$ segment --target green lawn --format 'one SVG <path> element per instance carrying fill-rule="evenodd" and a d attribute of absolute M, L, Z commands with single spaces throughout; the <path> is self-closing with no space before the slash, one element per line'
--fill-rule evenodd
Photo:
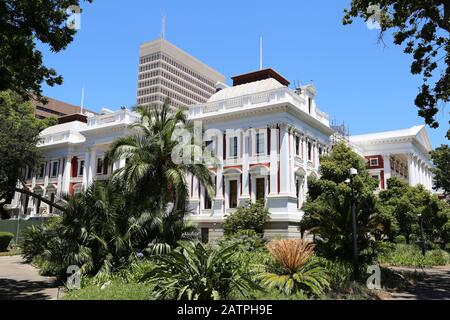
<path fill-rule="evenodd" d="M 115 280 L 111 282 L 111 284 L 102 290 L 101 286 L 91 285 L 79 290 L 73 290 L 65 294 L 63 298 L 65 300 L 152 300 L 151 295 L 152 288 L 149 285 L 141 283 L 127 283 Z"/>
<path fill-rule="evenodd" d="M 0 252 L 0 257 L 5 256 L 11 256 L 20 255 L 21 253 L 21 252 L 20 248 L 12 248 L 7 251 L 5 252 Z"/>

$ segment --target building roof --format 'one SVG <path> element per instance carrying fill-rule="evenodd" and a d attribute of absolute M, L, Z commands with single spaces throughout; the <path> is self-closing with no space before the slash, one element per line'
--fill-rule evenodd
<path fill-rule="evenodd" d="M 212 95 L 208 102 L 214 102 L 227 99 L 230 99 L 243 96 L 272 90 L 281 88 L 285 86 L 273 78 L 262 80 L 243 84 L 232 87 L 225 88 Z"/>
<path fill-rule="evenodd" d="M 373 133 L 351 136 L 350 138 L 350 142 L 360 145 L 364 143 L 391 140 L 403 138 L 413 138 L 419 143 L 428 151 L 432 151 L 432 146 L 429 139 L 428 135 L 424 124 L 419 126 L 414 126 L 410 128 L 398 130 Z"/>
<path fill-rule="evenodd" d="M 291 85 L 289 81 L 274 70 L 271 68 L 267 68 L 269 69 L 266 69 L 255 71 L 240 75 L 232 77 L 233 82 L 233 86 L 235 86 L 266 79 L 272 78 L 276 80 L 282 84 L 286 86 L 287 86 Z"/>
<path fill-rule="evenodd" d="M 57 117 L 64 116 L 72 114 L 81 113 L 81 107 L 74 105 L 55 99 L 48 97 L 44 97 L 47 101 L 46 105 L 36 99 L 30 99 L 35 109 L 35 113 L 37 117 L 42 118 L 53 117 Z M 84 114 L 86 112 L 96 114 L 96 113 L 91 111 L 84 108 L 83 110 Z"/>

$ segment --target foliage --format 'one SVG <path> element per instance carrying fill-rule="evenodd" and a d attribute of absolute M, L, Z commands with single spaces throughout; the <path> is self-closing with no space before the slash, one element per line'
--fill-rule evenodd
<path fill-rule="evenodd" d="M 414 245 L 397 244 L 394 249 L 379 256 L 379 263 L 386 264 L 396 266 L 401 266 L 418 267 L 422 268 L 427 267 L 445 265 L 450 264 L 450 254 L 445 251 L 440 249 L 427 251 L 425 256 L 422 255 L 422 251 L 418 246 Z"/>
<path fill-rule="evenodd" d="M 357 236 L 359 259 L 361 263 L 370 262 L 376 256 L 378 248 L 375 238 L 384 230 L 380 220 L 379 210 L 374 192 L 377 185 L 376 180 L 370 177 L 366 169 L 365 161 L 343 143 L 334 146 L 329 155 L 321 158 L 320 179 L 308 178 L 308 186 L 309 192 L 307 200 L 301 209 L 306 213 L 300 224 L 302 231 L 307 231 L 315 235 L 319 255 L 323 256 L 331 260 L 337 259 L 345 261 L 353 260 L 352 219 L 351 207 L 352 199 L 352 184 L 356 200 Z M 358 170 L 358 175 L 353 178 L 350 184 L 345 181 L 350 178 L 349 169 L 353 167 Z"/>
<path fill-rule="evenodd" d="M 225 235 L 229 235 L 244 230 L 252 230 L 257 233 L 262 234 L 264 230 L 264 225 L 268 222 L 270 218 L 270 214 L 268 210 L 265 206 L 264 202 L 260 201 L 256 203 L 251 203 L 244 207 L 239 208 L 232 214 L 227 217 L 223 223 L 223 227 Z"/>
<path fill-rule="evenodd" d="M 446 0 L 400 0 L 352 0 L 350 9 L 345 11 L 344 24 L 351 24 L 354 17 L 360 17 L 367 21 L 376 17 L 381 29 L 380 39 L 387 30 L 394 30 L 394 44 L 399 45 L 406 44 L 404 52 L 412 55 L 414 60 L 411 65 L 411 74 L 422 74 L 423 82 L 420 91 L 416 98 L 415 103 L 419 110 L 419 115 L 424 118 L 427 124 L 434 128 L 439 126 L 435 116 L 439 110 L 439 105 L 444 104 L 450 100 L 450 40 L 448 36 L 450 32 L 450 2 Z M 450 140 L 450 129 L 446 134 Z M 436 79 L 434 86 L 429 84 Z"/>
<path fill-rule="evenodd" d="M 27 231 L 22 244 L 24 258 L 28 261 L 37 261 L 51 274 L 62 275 L 69 265 L 78 265 L 85 274 L 96 275 L 100 272 L 108 272 L 119 269 L 129 264 L 136 250 L 142 250 L 146 247 L 138 247 L 143 238 L 141 225 L 147 222 L 146 218 L 138 215 L 134 215 L 128 210 L 127 201 L 114 183 L 95 183 L 84 192 L 75 195 L 65 197 L 65 209 L 61 216 L 47 224 L 40 226 L 34 226 Z"/>
<path fill-rule="evenodd" d="M 79 290 L 73 290 L 67 293 L 63 297 L 64 300 L 152 300 L 152 287 L 145 283 L 128 282 L 121 279 L 116 279 L 103 286 L 92 284 L 86 286 Z"/>
<path fill-rule="evenodd" d="M 398 244 L 406 244 L 406 237 L 402 235 L 398 235 L 397 237 L 396 235 L 394 242 Z"/>
<path fill-rule="evenodd" d="M 445 196 L 450 197 L 450 149 L 448 145 L 442 145 L 431 152 L 431 158 L 435 166 L 433 170 L 434 177 L 434 189 L 437 190 L 443 189 Z"/>
<path fill-rule="evenodd" d="M 235 253 L 236 246 L 214 248 L 208 247 L 200 243 L 186 242 L 181 242 L 178 248 L 166 255 L 155 256 L 154 259 L 157 265 L 153 270 L 146 274 L 145 279 L 155 286 L 154 294 L 157 299 L 198 300 L 210 300 L 227 299 L 233 290 L 239 291 L 243 296 L 247 296 L 251 290 L 255 290 L 259 287 L 250 279 L 249 275 L 238 271 L 239 270 L 235 263 L 231 258 Z"/>
<path fill-rule="evenodd" d="M 395 177 L 388 179 L 387 189 L 380 192 L 379 197 L 382 210 L 385 214 L 383 217 L 383 223 L 386 227 L 384 233 L 391 242 L 399 235 L 404 236 L 406 243 L 411 243 L 411 235 L 415 235 L 415 239 L 420 239 L 419 215 L 421 215 L 423 222 L 423 227 L 426 240 L 444 245 L 448 241 L 448 235 L 446 227 L 450 220 L 450 206 L 428 191 L 421 186 L 411 186 Z M 385 219 L 386 215 L 390 218 Z M 387 220 L 391 221 L 388 224 Z"/>
<path fill-rule="evenodd" d="M 328 277 L 330 290 L 340 290 L 346 287 L 350 282 L 354 280 L 353 277 L 353 265 L 348 262 L 342 262 L 337 260 L 333 261 L 322 257 L 317 257 L 313 256 L 312 259 L 316 260 L 326 271 Z"/>
<path fill-rule="evenodd" d="M 272 240 L 267 246 L 271 254 L 275 259 L 277 263 L 267 268 L 265 272 L 262 272 L 259 276 L 262 285 L 272 289 L 276 289 L 288 296 L 302 292 L 307 295 L 311 294 L 319 296 L 329 284 L 324 268 L 319 265 L 316 261 L 310 259 L 313 254 L 313 245 L 300 239 L 285 239 L 281 240 Z"/>
<path fill-rule="evenodd" d="M 7 232 L 0 232 L 0 252 L 3 252 L 7 250 L 12 239 L 13 239 L 14 235 L 14 234 Z"/>
<path fill-rule="evenodd" d="M 4 91 L 0 93 L 0 152 L 0 198 L 6 201 L 4 202 L 0 201 L 0 215 L 7 219 L 3 210 L 3 204 L 11 201 L 14 195 L 14 190 L 12 190 L 16 185 L 18 180 L 23 180 L 25 172 L 23 168 L 29 167 L 36 170 L 41 161 L 41 153 L 36 145 L 39 140 L 39 134 L 41 130 L 54 123 L 54 119 L 39 120 L 34 117 L 34 110 L 30 102 L 24 100 L 17 94 L 11 91 Z"/>
<path fill-rule="evenodd" d="M 195 237 L 195 226 L 185 224 L 184 219 L 187 212 L 188 184 L 185 179 L 188 175 L 195 176 L 211 195 L 213 194 L 213 182 L 208 168 L 203 164 L 197 164 L 175 163 L 171 156 L 178 144 L 178 140 L 173 139 L 180 127 L 192 133 L 192 123 L 188 121 L 183 110 L 172 110 L 167 101 L 162 107 L 149 106 L 138 106 L 137 110 L 141 116 L 139 120 L 130 127 L 132 134 L 118 139 L 113 143 L 107 156 L 112 162 L 121 159 L 127 159 L 125 166 L 114 173 L 112 178 L 114 182 L 121 186 L 135 211 L 142 212 L 149 217 L 150 224 L 142 225 L 149 238 L 154 240 L 154 246 L 160 244 L 167 244 L 174 247 L 179 239 L 188 233 Z"/>
<path fill-rule="evenodd" d="M 42 54 L 36 47 L 37 42 L 48 45 L 52 52 L 58 52 L 65 49 L 73 40 L 76 30 L 65 25 L 69 17 L 67 10 L 72 5 L 79 6 L 81 1 L 77 0 L 49 0 L 45 1 L 31 0 L 2 0 L 0 4 L 0 91 L 11 89 L 26 97 L 31 92 L 39 95 L 41 91 L 41 83 L 45 81 L 47 85 L 51 86 L 62 83 L 62 77 L 57 75 L 55 70 L 44 66 Z"/>
<path fill-rule="evenodd" d="M 236 245 L 237 250 L 241 252 L 242 251 L 252 251 L 260 249 L 264 247 L 264 241 L 261 236 L 261 235 L 252 230 L 241 230 L 234 233 L 230 234 L 219 240 L 219 245 L 222 247 L 232 246 Z"/>

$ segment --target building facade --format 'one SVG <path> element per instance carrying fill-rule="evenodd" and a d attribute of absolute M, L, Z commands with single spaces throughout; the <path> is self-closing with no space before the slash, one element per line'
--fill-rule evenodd
<path fill-rule="evenodd" d="M 222 236 L 222 222 L 240 206 L 250 202 L 263 201 L 271 214 L 270 221 L 265 232 L 267 237 L 300 237 L 299 223 L 303 214 L 301 209 L 308 192 L 308 179 L 319 176 L 320 156 L 328 154 L 332 146 L 333 131 L 330 127 L 328 116 L 316 106 L 316 89 L 311 84 L 291 91 L 289 82 L 271 68 L 234 77 L 232 87 L 223 86 L 204 103 L 191 105 L 187 111 L 189 118 L 199 130 L 207 153 L 215 159 L 214 163 L 204 162 L 209 167 L 215 186 L 215 194 L 211 198 L 196 178 L 192 176 L 185 177 L 189 187 L 190 220 L 196 223 L 200 229 L 204 240 L 214 241 Z M 43 150 L 45 161 L 38 173 L 27 170 L 26 188 L 53 201 L 58 199 L 62 193 L 77 193 L 87 188 L 92 182 L 105 180 L 117 169 L 126 165 L 125 159 L 112 163 L 105 162 L 105 154 L 114 140 L 130 133 L 129 125 L 139 119 L 137 113 L 124 109 L 114 112 L 104 110 L 101 114 L 88 117 L 81 115 L 63 118 L 60 124 L 48 128 L 41 133 L 42 140 L 39 146 Z M 409 129 L 350 137 L 348 142 L 361 156 L 366 158 L 370 174 L 380 181 L 379 189 L 385 189 L 388 177 L 397 176 L 412 185 L 423 184 L 427 189 L 432 190 L 430 169 L 432 165 L 428 156 L 431 146 L 424 126 Z M 53 208 L 25 195 L 17 193 L 10 207 L 14 215 L 25 217 L 54 214 Z"/>
<path fill-rule="evenodd" d="M 172 44 L 164 39 L 159 39 L 145 43 L 140 46 L 140 52 L 138 78 L 138 83 L 137 104 L 162 104 L 167 97 L 169 96 L 172 106 L 180 108 L 188 106 L 193 104 L 206 102 L 216 91 L 216 84 L 225 82 L 225 77 L 213 69 Z"/>
<path fill-rule="evenodd" d="M 84 113 L 95 114 L 95 113 L 86 109 L 82 110 L 80 106 L 77 106 L 61 101 L 48 97 L 44 98 L 48 101 L 45 104 L 40 101 L 33 99 L 31 100 L 33 105 L 35 109 L 35 115 L 38 119 L 42 119 L 52 117 L 56 117 L 56 118 L 83 112 Z"/>
<path fill-rule="evenodd" d="M 430 156 L 432 149 L 425 126 L 413 126 L 408 129 L 375 133 L 353 136 L 349 139 L 350 143 L 357 152 L 366 159 L 368 169 L 370 174 L 379 181 L 379 190 L 387 189 L 387 180 L 392 177 L 396 177 L 406 182 L 412 186 L 421 184 L 429 191 L 433 191 L 433 178 L 431 170 L 433 167 Z"/>

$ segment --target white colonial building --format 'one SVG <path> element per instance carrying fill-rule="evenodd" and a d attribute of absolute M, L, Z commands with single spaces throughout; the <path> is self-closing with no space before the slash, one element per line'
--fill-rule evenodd
<path fill-rule="evenodd" d="M 190 208 L 192 213 L 188 218 L 197 223 L 204 239 L 214 240 L 221 236 L 223 219 L 248 202 L 264 201 L 271 214 L 271 220 L 266 231 L 266 236 L 300 237 L 298 225 L 302 217 L 301 207 L 306 198 L 309 177 L 319 177 L 319 157 L 330 152 L 333 131 L 330 127 L 327 115 L 319 110 L 316 104 L 316 92 L 312 84 L 290 91 L 288 81 L 272 69 L 266 69 L 234 77 L 232 88 L 220 83 L 215 94 L 205 103 L 190 106 L 188 112 L 190 119 L 201 126 L 206 149 L 214 155 L 217 163 L 209 166 L 215 185 L 215 196 L 210 198 L 195 177 L 186 177 L 190 190 Z M 87 188 L 93 181 L 106 180 L 113 171 L 125 165 L 125 159 L 114 163 L 106 163 L 104 157 L 111 143 L 117 138 L 129 133 L 129 125 L 139 119 L 137 114 L 126 109 L 114 112 L 105 109 L 98 115 L 88 117 L 79 114 L 59 118 L 60 123 L 41 132 L 42 141 L 39 146 L 43 150 L 45 161 L 39 172 L 27 172 L 26 188 L 53 201 L 65 193 L 73 194 Z M 350 137 L 350 143 L 361 156 L 366 157 L 371 174 L 380 180 L 380 189 L 385 188 L 387 179 L 392 176 L 399 176 L 414 185 L 420 183 L 431 189 L 430 161 L 428 153 L 431 149 L 425 128 L 421 126 L 405 130 Z M 17 194 L 10 206 L 15 214 L 25 217 L 53 214 L 53 208 L 25 195 Z"/>
<path fill-rule="evenodd" d="M 413 186 L 420 184 L 430 191 L 433 189 L 433 179 L 431 170 L 433 166 L 430 157 L 430 152 L 433 150 L 424 125 L 412 127 L 408 129 L 375 133 L 353 136 L 350 137 L 350 143 L 358 153 L 366 158 L 370 174 L 379 180 L 379 189 L 385 189 L 387 186 L 387 180 L 392 177 L 397 177 Z"/>

